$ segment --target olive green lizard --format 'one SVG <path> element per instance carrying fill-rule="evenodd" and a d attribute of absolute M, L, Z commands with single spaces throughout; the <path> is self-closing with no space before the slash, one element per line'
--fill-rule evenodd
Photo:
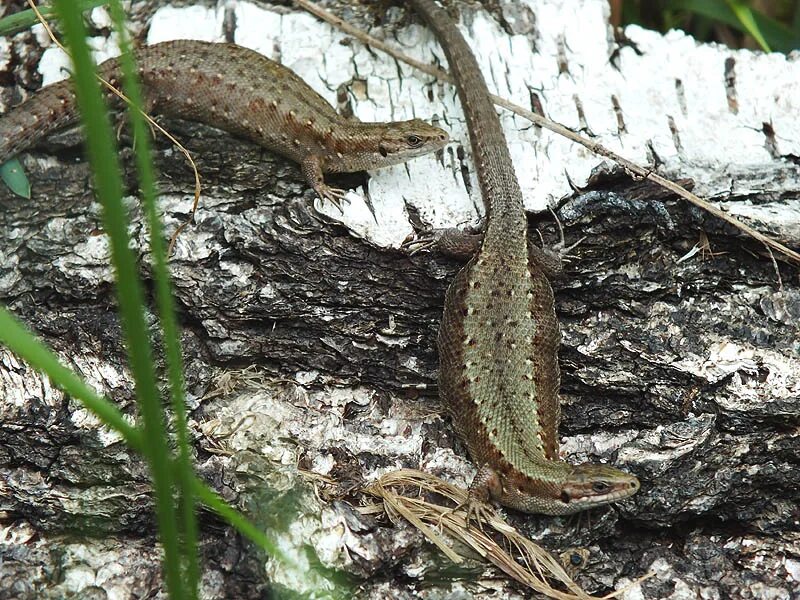
<path fill-rule="evenodd" d="M 445 131 L 418 119 L 397 122 L 369 123 L 344 118 L 303 80 L 290 70 L 252 50 L 233 44 L 178 40 L 141 47 L 135 53 L 148 111 L 206 123 L 257 143 L 298 163 L 307 181 L 320 196 L 338 204 L 345 192 L 324 184 L 323 173 L 352 172 L 394 165 L 442 148 L 450 138 Z M 32 146 L 44 136 L 80 119 L 70 80 L 66 80 L 46 87 L 0 118 L 0 164 Z M 114 86 L 120 78 L 118 59 L 110 59 L 99 65 L 99 74 Z"/>
<path fill-rule="evenodd" d="M 573 465 L 559 459 L 557 434 L 561 415 L 559 398 L 560 374 L 557 355 L 561 335 L 554 308 L 553 292 L 547 277 L 560 269 L 560 260 L 529 242 L 522 196 L 498 116 L 474 55 L 448 14 L 431 0 L 410 0 L 413 6 L 434 30 L 446 54 L 464 112 L 480 186 L 487 211 L 486 225 L 481 246 L 447 289 L 438 342 L 440 364 L 439 393 L 479 470 L 470 489 L 470 511 L 482 511 L 488 498 L 520 511 L 558 515 L 573 513 L 631 496 L 641 487 L 637 477 L 601 463 Z M 438 239 L 442 247 L 459 248 L 452 234 Z"/>

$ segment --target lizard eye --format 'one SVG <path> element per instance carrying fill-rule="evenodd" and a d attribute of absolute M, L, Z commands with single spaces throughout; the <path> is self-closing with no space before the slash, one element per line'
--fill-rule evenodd
<path fill-rule="evenodd" d="M 561 501 L 566 504 L 570 503 L 571 498 L 568 492 L 566 491 L 562 491 L 561 496 Z"/>
<path fill-rule="evenodd" d="M 412 134 L 411 134 L 407 136 L 406 141 L 410 147 L 416 147 L 422 144 L 422 138 L 419 136 Z"/>
<path fill-rule="evenodd" d="M 610 488 L 610 486 L 607 482 L 597 481 L 592 484 L 592 491 L 599 493 L 606 493 Z"/>

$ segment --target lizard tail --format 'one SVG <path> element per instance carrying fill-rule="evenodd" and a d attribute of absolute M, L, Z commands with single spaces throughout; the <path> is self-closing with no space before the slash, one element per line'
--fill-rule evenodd
<path fill-rule="evenodd" d="M 43 137 L 56 130 L 78 121 L 79 115 L 76 99 L 70 80 L 65 80 L 42 89 L 34 96 L 14 108 L 0 119 L 0 164 L 28 149 Z"/>

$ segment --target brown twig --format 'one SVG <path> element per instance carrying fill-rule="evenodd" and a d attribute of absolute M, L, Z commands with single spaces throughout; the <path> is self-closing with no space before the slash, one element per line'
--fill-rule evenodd
<path fill-rule="evenodd" d="M 448 538 L 457 540 L 493 564 L 510 577 L 536 591 L 556 600 L 583 600 L 610 599 L 618 596 L 653 575 L 647 574 L 622 589 L 601 597 L 589 595 L 575 583 L 558 560 L 547 551 L 520 534 L 496 514 L 480 521 L 501 536 L 506 544 L 517 552 L 518 560 L 505 550 L 488 534 L 481 528 L 467 525 L 467 514 L 463 508 L 451 508 L 426 501 L 421 495 L 422 491 L 444 497 L 458 507 L 466 504 L 467 494 L 464 490 L 426 473 L 409 469 L 402 469 L 384 475 L 366 488 L 365 492 L 381 499 L 384 504 L 384 510 L 390 515 L 399 514 L 416 527 L 433 543 L 455 562 L 460 562 L 464 559 L 435 529 L 448 533 Z M 420 495 L 413 497 L 401 494 L 396 488 L 410 488 L 418 490 Z M 554 588 L 550 581 L 559 584 L 570 591 L 565 591 Z"/>

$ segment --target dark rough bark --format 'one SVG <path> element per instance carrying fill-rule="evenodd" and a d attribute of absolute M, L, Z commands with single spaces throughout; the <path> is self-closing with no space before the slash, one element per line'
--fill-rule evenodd
<path fill-rule="evenodd" d="M 508 514 L 512 522 L 556 552 L 584 546 L 592 553 L 577 577 L 589 590 L 603 591 L 655 567 L 658 574 L 644 585 L 646 597 L 788 598 L 797 593 L 800 568 L 799 349 L 800 288 L 797 268 L 778 261 L 783 287 L 762 247 L 656 189 L 619 176 L 605 176 L 564 202 L 559 211 L 568 243 L 585 235 L 563 277 L 554 283 L 564 335 L 562 350 L 565 449 L 573 461 L 599 458 L 622 463 L 642 479 L 643 490 L 631 500 L 593 516 L 588 527 L 569 520 Z M 405 465 L 466 481 L 470 470 L 435 397 L 435 339 L 445 289 L 459 265 L 430 254 L 412 257 L 368 246 L 315 213 L 296 167 L 211 128 L 171 121 L 168 128 L 188 142 L 205 181 L 198 223 L 185 232 L 171 264 L 179 307 L 198 464 L 207 481 L 264 527 L 286 537 L 291 516 L 314 518 L 321 510 L 294 467 L 325 466 L 344 487 L 375 471 Z M 60 597 L 80 588 L 85 598 L 119 589 L 122 597 L 143 597 L 161 588 L 146 468 L 117 439 L 102 431 L 85 411 L 4 350 L 0 351 L 0 598 Z M 99 215 L 75 134 L 49 141 L 24 160 L 35 190 L 29 202 L 0 189 L 0 298 L 73 367 L 129 414 L 133 411 L 131 383 L 124 356 Z M 408 598 L 461 589 L 476 595 L 486 588 L 470 582 L 481 570 L 454 571 L 407 526 L 360 515 L 351 507 L 364 499 L 353 495 L 321 505 L 326 521 L 313 530 L 314 545 L 341 522 L 349 537 L 329 563 L 361 580 L 364 596 Z M 259 598 L 271 587 L 258 554 L 212 517 L 201 515 L 206 597 Z M 157 159 L 167 220 L 171 227 L 184 218 L 191 191 L 191 174 L 180 156 L 159 142 Z M 706 234 L 715 254 L 677 262 Z M 147 246 L 135 200 L 130 206 L 139 247 Z M 532 220 L 550 242 L 558 240 L 551 219 Z M 141 251 L 143 276 L 148 277 L 146 254 Z M 525 594 L 506 582 L 504 592 Z"/>

